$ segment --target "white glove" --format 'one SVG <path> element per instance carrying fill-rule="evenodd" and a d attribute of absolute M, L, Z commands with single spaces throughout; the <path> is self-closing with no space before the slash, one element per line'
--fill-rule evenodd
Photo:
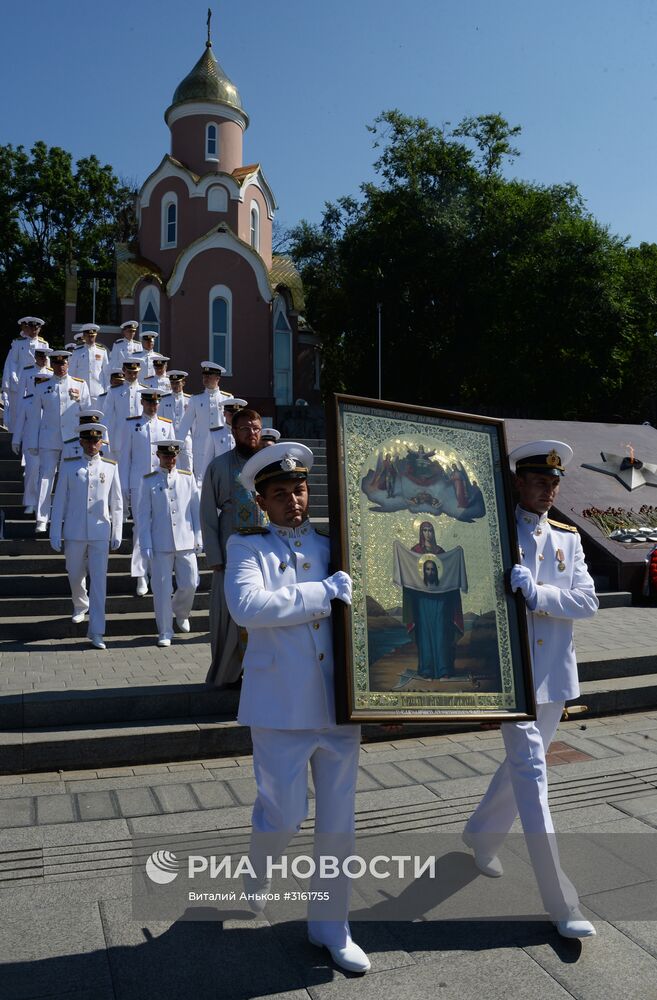
<path fill-rule="evenodd" d="M 56 552 L 61 552 L 62 543 L 61 545 L 61 539 L 56 536 L 54 538 L 51 534 L 50 540 L 50 544 L 52 549 Z"/>
<path fill-rule="evenodd" d="M 512 591 L 521 591 L 530 610 L 535 608 L 537 601 L 537 587 L 528 568 L 520 565 L 516 565 L 512 568 L 510 580 Z"/>
<path fill-rule="evenodd" d="M 18 455 L 21 453 L 21 449 L 20 444 L 12 442 L 12 451 L 14 455 Z"/>
<path fill-rule="evenodd" d="M 115 551 L 119 549 L 121 544 L 121 539 L 114 536 L 111 540 L 111 546 L 110 546 L 112 551 Z"/>
<path fill-rule="evenodd" d="M 339 571 L 323 581 L 328 593 L 329 599 L 338 599 L 342 601 L 347 605 L 351 605 L 352 599 L 352 581 L 350 576 L 344 571 Z"/>

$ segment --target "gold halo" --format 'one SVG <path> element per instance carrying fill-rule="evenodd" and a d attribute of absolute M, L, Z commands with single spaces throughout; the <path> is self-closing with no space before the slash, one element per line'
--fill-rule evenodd
<path fill-rule="evenodd" d="M 432 519 L 433 515 L 429 514 L 421 517 L 416 517 L 413 521 L 413 529 L 418 532 L 422 523 L 430 523 L 434 529 L 434 536 L 436 529 L 436 525 Z"/>
<path fill-rule="evenodd" d="M 420 576 L 424 581 L 424 564 L 428 561 L 433 562 L 436 566 L 438 581 L 439 583 L 443 574 L 443 564 L 436 554 L 430 553 L 423 556 L 418 559 L 418 571 Z"/>

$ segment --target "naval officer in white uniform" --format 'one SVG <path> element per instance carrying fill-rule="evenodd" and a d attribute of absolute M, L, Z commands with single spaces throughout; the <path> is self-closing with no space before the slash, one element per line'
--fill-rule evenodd
<path fill-rule="evenodd" d="M 123 361 L 128 359 L 134 353 L 141 353 L 143 349 L 141 342 L 137 337 L 139 323 L 134 320 L 129 320 L 122 323 L 120 328 L 123 330 L 123 336 L 115 341 L 110 352 L 109 362 L 111 368 L 121 367 Z"/>
<path fill-rule="evenodd" d="M 204 391 L 191 397 L 178 430 L 178 437 L 184 440 L 190 432 L 192 436 L 193 471 L 200 488 L 208 464 L 213 454 L 221 454 L 215 451 L 211 441 L 211 434 L 214 430 L 225 426 L 223 403 L 232 394 L 223 392 L 219 387 L 220 378 L 226 371 L 221 365 L 205 360 L 201 366 Z"/>
<path fill-rule="evenodd" d="M 88 637 L 95 648 L 104 649 L 106 586 L 109 548 L 118 549 L 121 543 L 123 515 L 121 491 L 116 461 L 99 455 L 106 429 L 102 424 L 83 424 L 77 428 L 84 455 L 65 459 L 60 470 L 52 508 L 50 543 L 53 549 L 59 553 L 63 541 L 73 602 L 73 622 L 81 622 L 88 610 L 89 616 Z M 84 584 L 89 575 L 89 593 Z"/>
<path fill-rule="evenodd" d="M 82 325 L 83 344 L 73 351 L 69 364 L 69 373 L 82 379 L 87 383 L 92 403 L 95 407 L 99 397 L 107 390 L 109 383 L 109 356 L 105 346 L 97 342 L 97 335 L 100 329 L 99 325 L 92 323 Z"/>
<path fill-rule="evenodd" d="M 512 567 L 511 588 L 522 592 L 526 603 L 533 676 L 537 707 L 537 721 L 503 724 L 501 728 L 507 756 L 493 777 L 490 786 L 466 826 L 462 839 L 475 851 L 475 862 L 482 872 L 494 878 L 503 874 L 497 852 L 519 813 L 543 903 L 562 937 L 587 938 L 596 934 L 593 925 L 581 916 L 576 889 L 562 871 L 548 801 L 546 754 L 557 729 L 565 702 L 580 695 L 573 639 L 573 621 L 594 616 L 599 604 L 576 529 L 547 518 L 547 513 L 557 497 L 562 475 L 574 452 L 567 444 L 557 441 L 537 441 L 519 447 L 510 454 L 518 500 L 516 519 L 521 564 Z"/>
<path fill-rule="evenodd" d="M 142 486 L 139 517 L 141 550 L 151 565 L 151 582 L 158 633 L 158 647 L 170 646 L 173 635 L 173 617 L 182 632 L 190 632 L 189 617 L 199 580 L 196 553 L 202 550 L 199 508 L 200 492 L 191 471 L 177 469 L 175 464 L 184 442 L 173 439 L 159 441 L 157 445 L 158 469 L 146 474 Z M 176 590 L 174 595 L 172 578 L 175 574 Z"/>
<path fill-rule="evenodd" d="M 225 593 L 231 617 L 248 631 L 248 642 L 243 664 L 244 674 L 238 717 L 240 723 L 251 727 L 257 794 L 252 816 L 251 860 L 258 877 L 253 888 L 258 893 L 267 892 L 265 856 L 281 852 L 307 816 L 308 763 L 312 770 L 316 799 L 316 849 L 325 834 L 338 839 L 348 855 L 353 850 L 354 804 L 360 737 L 359 725 L 336 725 L 334 704 L 331 600 L 335 598 L 351 604 L 351 579 L 345 572 L 329 573 L 329 540 L 317 534 L 308 519 L 309 496 L 307 478 L 314 459 L 311 450 L 298 443 L 283 443 L 257 452 L 245 465 L 239 478 L 246 489 L 256 491 L 258 504 L 270 519 L 270 526 L 253 535 L 234 534 L 228 539 Z M 371 966 L 364 952 L 352 941 L 348 922 L 349 880 L 331 879 L 331 920 L 311 911 L 308 928 L 310 942 L 328 948 L 336 964 L 351 971 L 366 972 Z M 264 909 L 255 900 L 251 908 Z M 328 888 L 312 884 L 310 890 Z"/>

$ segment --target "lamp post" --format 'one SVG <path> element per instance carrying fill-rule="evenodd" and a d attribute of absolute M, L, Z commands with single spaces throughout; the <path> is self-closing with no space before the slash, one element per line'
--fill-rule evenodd
<path fill-rule="evenodd" d="M 382 303 L 377 303 L 378 323 L 378 398 L 382 400 Z"/>

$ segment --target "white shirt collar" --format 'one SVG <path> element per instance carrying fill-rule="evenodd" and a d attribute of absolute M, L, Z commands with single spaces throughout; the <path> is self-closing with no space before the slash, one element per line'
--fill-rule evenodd
<path fill-rule="evenodd" d="M 542 527 L 547 523 L 548 517 L 548 512 L 540 515 L 526 510 L 518 504 L 516 507 L 516 523 L 530 525 L 533 531 L 538 526 Z"/>

